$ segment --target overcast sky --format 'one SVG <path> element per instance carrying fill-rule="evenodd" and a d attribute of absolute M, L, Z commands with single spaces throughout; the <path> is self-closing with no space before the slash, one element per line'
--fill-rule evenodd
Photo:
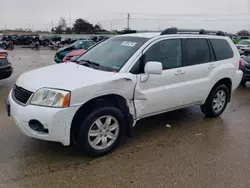
<path fill-rule="evenodd" d="M 1 0 L 0 13 L 1 11 L 0 24 L 0 29 L 29 28 L 46 30 L 56 25 L 61 17 L 65 18 L 68 24 L 72 24 L 76 18 L 83 18 L 94 24 L 98 22 L 106 29 L 122 29 L 126 27 L 127 23 L 126 19 L 127 13 L 131 13 L 131 19 L 130 24 L 131 28 L 140 29 L 150 29 L 155 30 L 173 26 L 189 28 L 222 29 L 226 31 L 235 32 L 244 28 L 249 30 L 250 24 L 250 17 L 249 12 L 250 0 L 87 0 L 5 0 Z"/>

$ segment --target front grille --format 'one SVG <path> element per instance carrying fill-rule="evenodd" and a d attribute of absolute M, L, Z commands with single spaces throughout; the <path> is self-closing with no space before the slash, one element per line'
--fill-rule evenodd
<path fill-rule="evenodd" d="M 31 92 L 21 87 L 18 87 L 16 84 L 13 89 L 13 98 L 18 102 L 23 103 L 21 104 L 26 104 L 30 97 L 33 93 L 34 92 Z"/>

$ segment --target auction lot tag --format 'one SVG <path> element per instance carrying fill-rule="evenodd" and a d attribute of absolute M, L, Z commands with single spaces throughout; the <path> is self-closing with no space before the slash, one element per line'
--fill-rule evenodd
<path fill-rule="evenodd" d="M 134 47 L 137 43 L 128 41 L 124 41 L 124 43 L 123 41 L 121 45 L 130 47 Z"/>

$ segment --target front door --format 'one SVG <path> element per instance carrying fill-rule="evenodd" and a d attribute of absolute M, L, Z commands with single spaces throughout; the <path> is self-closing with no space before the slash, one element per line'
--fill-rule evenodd
<path fill-rule="evenodd" d="M 137 119 L 149 116 L 156 114 L 179 107 L 183 105 L 183 88 L 185 84 L 184 81 L 184 75 L 181 66 L 181 39 L 160 39 L 162 40 L 156 41 L 146 48 L 143 53 L 143 62 L 144 66 L 146 62 L 153 61 L 161 62 L 163 66 L 163 71 L 161 75 L 150 75 L 146 81 L 141 79 L 144 75 L 145 76 L 143 72 L 137 76 L 137 80 L 136 91 L 139 91 L 144 97 L 144 99 L 140 98 L 135 91 L 135 103 Z"/>

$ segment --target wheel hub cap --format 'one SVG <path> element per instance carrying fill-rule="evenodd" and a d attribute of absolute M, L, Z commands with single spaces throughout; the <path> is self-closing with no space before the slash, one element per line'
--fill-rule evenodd
<path fill-rule="evenodd" d="M 223 90 L 219 90 L 215 95 L 215 97 L 214 97 L 212 106 L 214 111 L 217 113 L 218 113 L 222 110 L 225 105 L 226 101 L 226 95 L 224 91 Z"/>
<path fill-rule="evenodd" d="M 109 116 L 105 116 L 98 118 L 91 126 L 88 133 L 88 139 L 90 146 L 97 150 L 102 150 L 107 148 L 111 146 L 116 140 L 118 136 L 119 132 L 119 124 L 115 117 Z"/>

